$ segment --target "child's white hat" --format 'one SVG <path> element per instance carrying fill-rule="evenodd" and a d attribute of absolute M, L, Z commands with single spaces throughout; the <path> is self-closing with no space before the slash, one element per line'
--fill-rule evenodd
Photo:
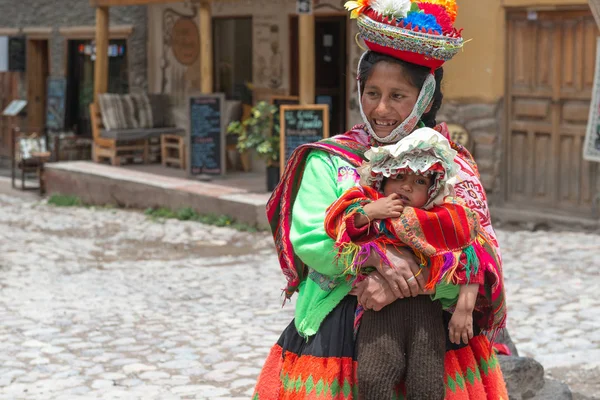
<path fill-rule="evenodd" d="M 449 141 L 438 132 L 430 128 L 419 128 L 412 133 L 395 144 L 378 147 L 373 147 L 365 153 L 366 162 L 358 169 L 361 177 L 361 184 L 381 190 L 384 178 L 394 178 L 401 172 L 410 172 L 421 175 L 433 174 L 435 180 L 429 191 L 429 199 L 424 208 L 428 209 L 435 205 L 443 203 L 445 198 L 454 194 L 453 185 L 455 184 L 458 171 L 458 167 L 454 161 L 457 153 L 450 145 Z"/>

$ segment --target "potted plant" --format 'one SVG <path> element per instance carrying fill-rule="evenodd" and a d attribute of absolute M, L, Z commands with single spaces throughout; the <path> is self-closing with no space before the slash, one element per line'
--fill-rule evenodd
<path fill-rule="evenodd" d="M 251 150 L 255 150 L 258 157 L 264 160 L 267 165 L 267 190 L 271 192 L 279 181 L 279 136 L 277 131 L 273 136 L 271 132 L 272 124 L 272 119 L 277 109 L 275 106 L 263 101 L 256 104 L 252 109 L 249 117 L 241 122 L 235 121 L 229 124 L 227 131 L 230 134 L 238 135 L 237 148 L 241 154 L 246 153 Z"/>

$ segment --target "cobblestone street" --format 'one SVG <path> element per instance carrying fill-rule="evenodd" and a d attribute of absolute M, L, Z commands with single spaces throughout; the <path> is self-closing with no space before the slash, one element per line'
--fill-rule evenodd
<path fill-rule="evenodd" d="M 293 316 L 293 304 L 281 308 L 283 281 L 269 235 L 262 233 L 246 233 L 189 222 L 152 220 L 138 212 L 107 209 L 59 208 L 0 195 L 0 399 L 248 399 L 267 352 Z M 591 396 L 600 392 L 600 235 L 577 233 L 500 231 L 509 304 L 509 330 L 521 354 L 537 358 L 554 377 L 570 384 L 573 390 Z"/>

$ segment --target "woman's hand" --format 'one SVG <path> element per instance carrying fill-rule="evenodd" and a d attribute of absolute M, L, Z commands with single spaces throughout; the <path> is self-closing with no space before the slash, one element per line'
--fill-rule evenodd
<path fill-rule="evenodd" d="M 377 271 L 373 271 L 349 293 L 355 295 L 356 295 L 360 304 L 366 309 L 371 309 L 375 311 L 379 311 L 386 306 L 393 302 L 397 299 L 386 280 Z"/>
<path fill-rule="evenodd" d="M 379 272 L 388 283 L 392 291 L 397 298 L 414 297 L 425 292 L 426 276 L 426 271 L 421 268 L 414 255 L 410 250 L 403 248 L 398 249 L 388 248 L 386 251 L 386 255 L 392 265 L 387 265 L 381 262 L 375 266 Z"/>

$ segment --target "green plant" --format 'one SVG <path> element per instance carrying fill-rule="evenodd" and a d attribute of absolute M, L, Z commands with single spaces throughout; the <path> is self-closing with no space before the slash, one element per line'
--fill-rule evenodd
<path fill-rule="evenodd" d="M 48 200 L 48 204 L 53 205 L 59 207 L 66 207 L 83 206 L 84 204 L 80 198 L 76 196 L 64 195 L 55 194 L 51 196 Z"/>
<path fill-rule="evenodd" d="M 144 211 L 144 214 L 154 221 L 159 221 L 167 219 L 174 219 L 186 221 L 193 221 L 209 225 L 212 225 L 220 227 L 231 227 L 239 231 L 254 232 L 260 231 L 256 227 L 242 223 L 238 223 L 233 219 L 225 215 L 203 214 L 199 214 L 191 208 L 184 208 L 175 211 L 167 208 L 157 208 L 159 209 L 149 208 Z"/>
<path fill-rule="evenodd" d="M 233 134 L 238 135 L 237 150 L 243 152 L 254 149 L 260 158 L 264 159 L 268 165 L 276 165 L 279 160 L 279 135 L 271 135 L 271 131 L 273 116 L 277 110 L 276 106 L 263 101 L 258 103 L 252 108 L 250 117 L 241 122 L 237 121 L 231 122 L 227 129 L 228 134 Z"/>

